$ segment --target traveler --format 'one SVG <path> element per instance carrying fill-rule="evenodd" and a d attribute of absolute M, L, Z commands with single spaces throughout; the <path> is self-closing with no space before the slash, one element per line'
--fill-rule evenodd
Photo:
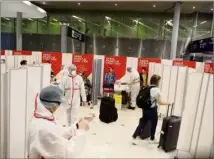
<path fill-rule="evenodd" d="M 160 81 L 161 77 L 158 75 L 153 75 L 150 80 L 150 94 L 151 104 L 150 108 L 142 110 L 143 116 L 142 122 L 140 122 L 133 135 L 133 139 L 136 139 L 141 134 L 144 129 L 146 125 L 149 120 L 151 121 L 151 143 L 155 143 L 158 141 L 155 141 L 155 134 L 158 121 L 158 112 L 157 112 L 159 104 L 160 105 L 169 105 L 172 103 L 168 102 L 164 102 L 162 99 L 160 90 L 158 86 L 159 86 Z"/>

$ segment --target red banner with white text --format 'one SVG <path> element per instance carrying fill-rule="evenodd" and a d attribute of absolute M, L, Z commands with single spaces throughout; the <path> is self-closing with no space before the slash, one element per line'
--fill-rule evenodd
<path fill-rule="evenodd" d="M 152 63 L 150 62 L 155 63 L 161 63 L 161 59 L 151 58 L 138 58 L 138 72 L 142 73 L 143 68 L 148 74 L 149 68 L 149 63 Z"/>
<path fill-rule="evenodd" d="M 32 51 L 16 50 L 12 50 L 12 55 L 32 55 Z"/>
<path fill-rule="evenodd" d="M 214 74 L 214 63 L 204 63 L 204 71 L 205 73 L 209 73 Z"/>
<path fill-rule="evenodd" d="M 104 76 L 109 73 L 112 72 L 112 73 L 115 77 L 115 80 L 119 80 L 120 79 L 124 76 L 126 72 L 126 68 L 127 58 L 122 56 L 123 57 L 119 56 L 105 56 L 104 61 Z"/>
<path fill-rule="evenodd" d="M 50 63 L 51 65 L 52 70 L 54 73 L 54 75 L 56 75 L 61 71 L 62 63 L 62 54 L 59 52 L 42 52 L 42 63 Z"/>
<path fill-rule="evenodd" d="M 1 50 L 1 55 L 5 55 L 5 50 Z"/>
<path fill-rule="evenodd" d="M 196 68 L 196 62 L 194 61 L 187 61 L 177 60 L 173 60 L 173 66 L 184 66 L 192 68 Z"/>
<path fill-rule="evenodd" d="M 72 59 L 72 63 L 77 67 L 77 71 L 78 75 L 80 73 L 86 73 L 84 74 L 88 77 L 92 72 L 93 59 L 93 55 L 87 54 L 73 54 L 72 57 L 73 55 Z"/>

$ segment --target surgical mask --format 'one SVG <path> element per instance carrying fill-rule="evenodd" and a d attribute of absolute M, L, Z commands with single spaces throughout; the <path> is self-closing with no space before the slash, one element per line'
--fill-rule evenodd
<path fill-rule="evenodd" d="M 76 76 L 77 72 L 76 74 L 76 71 L 71 71 L 71 75 L 74 76 Z"/>

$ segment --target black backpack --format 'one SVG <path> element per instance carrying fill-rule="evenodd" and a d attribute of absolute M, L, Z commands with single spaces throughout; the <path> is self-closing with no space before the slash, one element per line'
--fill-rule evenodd
<path fill-rule="evenodd" d="M 139 108 L 145 109 L 149 109 L 152 105 L 151 101 L 151 97 L 150 92 L 151 88 L 153 88 L 156 86 L 148 86 L 141 88 L 141 90 L 140 90 L 136 100 L 136 103 Z"/>

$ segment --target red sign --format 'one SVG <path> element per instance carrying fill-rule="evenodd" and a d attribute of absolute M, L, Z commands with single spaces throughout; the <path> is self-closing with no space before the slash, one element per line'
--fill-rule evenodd
<path fill-rule="evenodd" d="M 142 68 L 146 69 L 144 70 L 147 71 L 148 74 L 149 67 L 149 63 L 153 62 L 154 63 L 161 63 L 161 59 L 151 58 L 138 58 L 138 72 L 142 72 Z"/>
<path fill-rule="evenodd" d="M 127 59 L 126 57 L 114 56 L 105 56 L 104 63 L 104 75 L 110 71 L 110 67 L 111 67 L 115 75 L 116 80 L 119 80 L 120 79 L 125 75 L 126 71 L 126 65 Z"/>
<path fill-rule="evenodd" d="M 32 51 L 28 51 L 18 50 L 12 50 L 12 55 L 32 55 Z"/>
<path fill-rule="evenodd" d="M 84 72 L 85 73 L 87 77 L 92 73 L 93 57 L 93 55 L 85 54 L 73 54 L 72 62 L 77 68 L 77 72 L 78 74 L 82 72 Z"/>
<path fill-rule="evenodd" d="M 187 61 L 177 60 L 173 60 L 173 66 L 184 66 L 192 68 L 196 68 L 196 62 L 194 61 Z"/>
<path fill-rule="evenodd" d="M 1 55 L 5 55 L 5 50 L 1 50 Z"/>
<path fill-rule="evenodd" d="M 62 63 L 62 54 L 59 52 L 55 53 L 57 52 L 42 52 L 42 63 L 50 63 L 51 65 L 52 70 L 54 73 L 54 75 L 56 75 L 61 71 Z"/>
<path fill-rule="evenodd" d="M 214 63 L 204 63 L 204 71 L 205 73 L 209 73 L 214 74 Z"/>

